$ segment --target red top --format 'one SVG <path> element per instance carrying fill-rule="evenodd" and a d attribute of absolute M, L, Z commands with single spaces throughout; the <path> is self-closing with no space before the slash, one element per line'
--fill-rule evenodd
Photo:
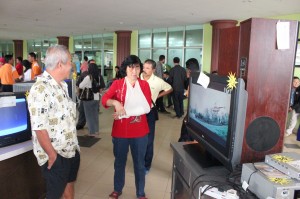
<path fill-rule="evenodd" d="M 114 120 L 113 126 L 112 129 L 112 137 L 121 138 L 131 138 L 142 137 L 149 133 L 149 130 L 147 121 L 146 114 L 142 115 L 141 114 L 140 122 L 130 123 L 135 117 L 135 116 L 118 120 Z M 113 82 L 108 91 L 103 95 L 102 100 L 102 105 L 106 108 L 107 108 L 106 103 L 108 99 L 112 99 L 116 100 L 120 102 L 124 105 L 127 87 L 126 88 L 126 83 L 124 82 L 125 78 L 124 78 L 117 80 L 113 81 Z M 149 85 L 146 81 L 138 79 L 141 89 L 150 106 L 151 106 L 151 93 Z"/>
<path fill-rule="evenodd" d="M 22 63 L 18 63 L 15 67 L 19 75 L 22 75 L 23 73 L 23 67 Z"/>

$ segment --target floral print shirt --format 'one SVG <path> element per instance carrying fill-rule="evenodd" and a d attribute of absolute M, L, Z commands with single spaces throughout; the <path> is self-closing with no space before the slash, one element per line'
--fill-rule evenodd
<path fill-rule="evenodd" d="M 58 154 L 66 158 L 74 157 L 76 149 L 79 150 L 76 128 L 76 104 L 69 98 L 67 85 L 63 80 L 59 85 L 46 70 L 41 77 L 38 77 L 36 83 L 32 87 L 28 96 L 28 108 L 30 113 L 32 134 L 33 147 L 34 153 L 40 166 L 44 164 L 48 161 L 48 156 L 39 143 L 36 134 L 36 130 L 47 130 L 52 145 Z"/>

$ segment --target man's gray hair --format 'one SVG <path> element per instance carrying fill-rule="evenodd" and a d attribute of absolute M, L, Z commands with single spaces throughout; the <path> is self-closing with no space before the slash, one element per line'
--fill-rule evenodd
<path fill-rule="evenodd" d="M 56 67 L 59 62 L 61 62 L 64 64 L 66 64 L 68 60 L 69 57 L 68 57 L 70 53 L 66 47 L 67 46 L 61 45 L 55 45 L 50 47 L 49 47 L 46 52 L 45 63 L 45 68 L 51 70 L 52 70 Z"/>

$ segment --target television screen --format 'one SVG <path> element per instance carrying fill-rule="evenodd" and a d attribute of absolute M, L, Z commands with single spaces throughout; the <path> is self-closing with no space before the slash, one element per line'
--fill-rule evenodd
<path fill-rule="evenodd" d="M 2 147 L 14 144 L 25 141 L 31 139 L 31 131 L 30 120 L 25 94 L 23 93 L 1 93 L 0 98 L 0 115 L 5 117 L 1 117 L 0 134 L 0 147 Z"/>
<path fill-rule="evenodd" d="M 0 127 L 0 136 L 3 136 L 13 134 L 22 131 L 26 130 L 28 128 L 27 119 L 28 115 L 27 114 L 26 100 L 23 98 L 19 98 L 21 99 L 15 99 L 15 105 L 13 106 L 6 107 L 0 108 L 0 115 L 6 116 L 1 118 L 2 122 L 2 123 Z"/>
<path fill-rule="evenodd" d="M 206 135 L 214 140 L 223 147 L 226 147 L 228 136 L 228 126 L 229 122 L 230 106 L 231 94 L 224 92 L 224 87 L 222 91 L 209 88 L 205 89 L 205 88 L 197 84 L 191 84 L 190 90 L 193 94 L 189 104 L 189 110 L 190 122 L 199 127 L 205 128 L 210 132 Z"/>
<path fill-rule="evenodd" d="M 210 81 L 207 89 L 197 83 L 199 72 L 191 74 L 189 87 L 190 90 L 189 95 L 188 114 L 186 126 L 189 133 L 206 151 L 210 155 L 220 161 L 224 166 L 230 170 L 232 170 L 234 166 L 240 163 L 241 153 L 244 131 L 244 126 L 246 114 L 247 93 L 243 79 L 238 79 L 238 83 L 234 89 L 230 90 L 227 89 L 227 76 L 209 75 Z"/>

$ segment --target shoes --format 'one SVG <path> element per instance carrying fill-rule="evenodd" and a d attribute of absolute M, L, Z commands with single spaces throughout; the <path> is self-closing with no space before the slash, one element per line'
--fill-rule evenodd
<path fill-rule="evenodd" d="M 144 197 L 140 197 L 137 199 L 149 199 L 145 197 Z"/>
<path fill-rule="evenodd" d="M 176 115 L 171 118 L 177 119 L 181 119 L 181 116 L 178 116 Z"/>
<path fill-rule="evenodd" d="M 92 134 L 87 134 L 83 136 L 89 137 L 93 137 L 98 138 L 99 137 L 99 133 L 96 133 Z"/>
<path fill-rule="evenodd" d="M 172 104 L 170 105 L 168 105 L 167 108 L 169 108 L 174 105 Z"/>
<path fill-rule="evenodd" d="M 76 130 L 79 130 L 84 128 L 84 124 L 83 126 L 81 125 L 76 125 Z"/>
<path fill-rule="evenodd" d="M 118 193 L 120 192 L 113 191 L 109 196 L 109 199 L 118 199 L 118 198 L 122 193 L 123 192 Z"/>
<path fill-rule="evenodd" d="M 291 135 L 293 133 L 288 133 L 286 132 L 284 136 L 285 137 L 287 137 Z"/>
<path fill-rule="evenodd" d="M 164 111 L 160 111 L 161 113 L 165 114 L 169 114 L 171 113 L 165 110 Z"/>
<path fill-rule="evenodd" d="M 147 175 L 150 171 L 150 169 L 145 169 L 145 175 Z"/>

